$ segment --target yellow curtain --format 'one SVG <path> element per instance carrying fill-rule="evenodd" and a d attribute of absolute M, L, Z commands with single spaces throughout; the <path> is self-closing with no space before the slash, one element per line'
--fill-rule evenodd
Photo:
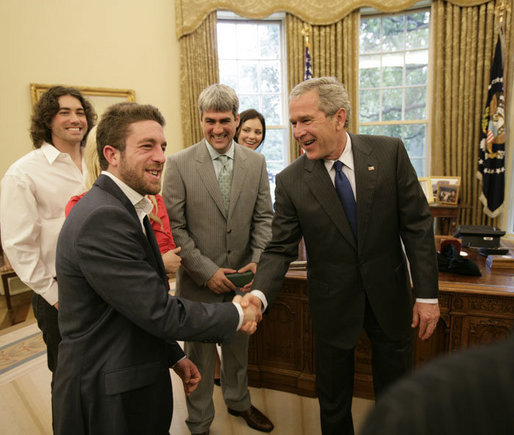
<path fill-rule="evenodd" d="M 354 11 L 338 22 L 328 25 L 315 25 L 309 26 L 311 51 L 313 70 L 313 77 L 330 76 L 336 77 L 347 87 L 352 108 L 358 108 L 358 83 L 359 35 L 360 15 L 358 11 Z M 288 89 L 291 89 L 304 79 L 305 53 L 305 43 L 302 31 L 307 23 L 295 15 L 286 14 L 287 46 Z M 349 131 L 357 132 L 358 118 L 353 110 L 350 116 Z M 300 155 L 300 148 L 291 137 L 292 148 L 291 153 L 292 160 Z"/>
<path fill-rule="evenodd" d="M 264 18 L 275 12 L 286 12 L 296 16 L 309 23 L 319 25 L 332 24 L 338 22 L 353 11 L 363 7 L 370 7 L 385 12 L 396 12 L 404 10 L 415 4 L 419 0 L 291 0 L 175 0 L 177 37 L 178 38 L 195 30 L 211 12 L 219 10 L 227 10 L 248 18 L 257 19 Z M 489 0 L 447 0 L 457 5 L 466 6 L 476 5 L 484 3 Z"/>
<path fill-rule="evenodd" d="M 195 31 L 179 38 L 180 56 L 180 65 L 181 111 L 183 134 L 183 148 L 187 147 L 200 141 L 203 136 L 199 122 L 199 113 L 197 103 L 199 95 L 204 88 L 219 81 L 219 73 L 217 51 L 216 22 L 217 24 L 216 12 L 212 12 Z"/>
<path fill-rule="evenodd" d="M 432 163 L 432 176 L 461 176 L 460 201 L 462 205 L 459 222 L 463 224 L 498 226 L 497 219 L 490 219 L 483 212 L 483 208 L 479 200 L 480 185 L 476 178 L 481 117 L 485 105 L 493 53 L 499 29 L 497 9 L 499 1 L 493 1 L 476 6 L 461 7 L 444 0 L 433 0 L 431 10 L 433 58 L 435 62 L 433 73 L 433 97 L 431 139 Z M 507 25 L 505 54 L 512 52 L 511 28 Z M 506 11 L 505 23 L 511 23 L 511 10 Z"/>

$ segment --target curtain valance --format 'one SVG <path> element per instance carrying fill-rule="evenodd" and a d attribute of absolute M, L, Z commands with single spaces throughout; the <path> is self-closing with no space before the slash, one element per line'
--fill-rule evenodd
<path fill-rule="evenodd" d="M 397 12 L 405 9 L 415 4 L 419 0 L 277 0 L 175 0 L 177 38 L 179 39 L 195 30 L 211 12 L 219 10 L 226 10 L 234 12 L 241 16 L 254 19 L 264 18 L 275 12 L 287 12 L 294 15 L 311 24 L 320 25 L 332 24 L 340 20 L 356 9 L 363 7 L 371 7 L 384 12 Z M 450 3 L 460 6 L 473 6 L 485 3 L 491 0 L 446 0 Z"/>

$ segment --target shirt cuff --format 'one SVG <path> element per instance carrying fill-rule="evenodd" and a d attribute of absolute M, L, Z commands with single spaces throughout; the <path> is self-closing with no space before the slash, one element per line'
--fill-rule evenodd
<path fill-rule="evenodd" d="M 438 299 L 436 298 L 429 298 L 431 299 L 423 298 L 416 298 L 416 302 L 423 303 L 433 304 L 437 304 L 438 303 Z"/>
<path fill-rule="evenodd" d="M 243 310 L 240 304 L 236 302 L 232 302 L 235 306 L 238 311 L 239 315 L 239 320 L 238 325 L 236 330 L 239 331 L 243 323 L 244 317 L 244 315 Z"/>
<path fill-rule="evenodd" d="M 266 297 L 263 292 L 257 289 L 255 289 L 251 291 L 251 293 L 260 299 L 262 304 L 262 312 L 264 312 L 267 308 L 268 305 Z"/>

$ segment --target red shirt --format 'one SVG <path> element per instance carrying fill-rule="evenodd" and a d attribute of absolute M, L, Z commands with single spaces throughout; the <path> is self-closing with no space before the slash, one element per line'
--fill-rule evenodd
<path fill-rule="evenodd" d="M 163 254 L 171 250 L 177 248 L 173 238 L 170 225 L 169 217 L 161 195 L 156 194 L 155 197 L 157 204 L 157 212 L 155 205 L 149 217 L 151 225 L 155 235 L 161 254 Z M 83 194 L 71 197 L 65 208 L 65 216 L 67 217 L 73 207 L 87 192 L 84 192 Z M 154 219 L 151 215 L 157 216 L 160 221 Z"/>

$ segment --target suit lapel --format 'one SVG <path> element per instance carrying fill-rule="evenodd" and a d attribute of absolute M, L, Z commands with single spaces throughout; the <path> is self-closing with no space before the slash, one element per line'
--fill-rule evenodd
<path fill-rule="evenodd" d="M 358 228 L 359 234 L 359 240 L 364 240 L 365 232 L 371 217 L 371 208 L 373 203 L 379 169 L 379 163 L 374 156 L 372 147 L 359 136 L 351 135 L 352 149 L 354 159 L 356 188 Z"/>
<path fill-rule="evenodd" d="M 162 259 L 155 237 L 148 218 L 145 219 L 148 225 L 145 224 L 145 228 L 147 236 L 143 233 L 138 216 L 133 205 L 125 194 L 121 190 L 108 176 L 100 175 L 95 183 L 99 187 L 110 194 L 121 202 L 134 220 L 134 224 L 138 226 L 141 230 L 138 234 L 140 242 L 144 249 L 147 257 L 160 276 L 166 276 Z"/>
<path fill-rule="evenodd" d="M 325 211 L 346 240 L 357 250 L 356 240 L 336 191 L 327 172 L 322 160 L 310 160 L 304 157 L 305 182 L 309 187 L 313 195 L 319 202 L 321 206 Z"/>
<path fill-rule="evenodd" d="M 195 145 L 197 147 L 195 159 L 197 172 L 201 180 L 207 191 L 223 215 L 226 217 L 226 213 L 214 168 L 211 157 L 206 148 L 204 141 L 202 141 Z"/>

